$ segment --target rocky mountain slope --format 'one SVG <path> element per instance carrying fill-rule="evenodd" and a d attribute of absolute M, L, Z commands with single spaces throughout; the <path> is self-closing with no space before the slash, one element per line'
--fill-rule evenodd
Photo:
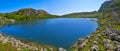
<path fill-rule="evenodd" d="M 52 18 L 59 17 L 57 15 L 53 15 L 48 13 L 47 11 L 43 10 L 38 10 L 31 8 L 22 8 L 24 9 L 20 9 L 20 10 L 8 13 L 2 13 L 5 15 L 3 16 L 10 19 L 14 19 L 19 21 L 28 20 L 38 19 L 47 18 Z"/>
<path fill-rule="evenodd" d="M 99 21 L 98 21 L 100 24 L 100 28 L 97 29 L 97 31 L 85 38 L 81 39 L 78 40 L 77 43 L 74 44 L 72 48 L 73 51 L 120 51 L 120 21 L 119 23 L 120 17 L 119 19 L 120 15 L 120 0 L 115 0 L 111 2 L 114 2 L 110 4 L 110 8 L 109 6 L 106 11 L 106 8 L 105 11 L 101 12 L 99 15 Z"/>
<path fill-rule="evenodd" d="M 105 11 L 109 6 L 110 8 L 111 3 L 115 0 L 109 0 L 105 2 L 104 2 L 98 11 L 98 12 L 102 12 Z"/>
<path fill-rule="evenodd" d="M 21 9 L 15 12 L 11 12 L 11 14 L 21 15 L 34 16 L 41 16 L 52 15 L 50 14 L 44 10 L 38 10 L 31 8 L 24 8 L 22 9 Z"/>

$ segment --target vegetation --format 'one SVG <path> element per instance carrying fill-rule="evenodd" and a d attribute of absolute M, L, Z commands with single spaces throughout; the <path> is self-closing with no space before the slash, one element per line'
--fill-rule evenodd
<path fill-rule="evenodd" d="M 6 18 L 1 16 L 0 17 L 0 27 L 4 25 L 14 23 L 15 21 L 16 20 Z"/>
<path fill-rule="evenodd" d="M 77 18 L 93 18 L 98 17 L 99 14 L 95 11 L 96 12 L 88 12 L 78 13 L 74 13 L 63 15 L 60 17 L 70 18 L 68 17 Z"/>
<path fill-rule="evenodd" d="M 23 8 L 25 9 L 21 9 L 17 11 L 9 13 L 7 13 L 3 14 L 5 13 L 1 14 L 0 15 L 1 16 L 5 17 L 9 19 L 13 19 L 18 21 L 29 20 L 37 19 L 48 18 L 55 18 L 59 16 L 53 15 L 52 15 L 43 10 L 37 10 L 30 8 Z"/>
<path fill-rule="evenodd" d="M 120 31 L 120 0 L 113 0 L 115 1 L 111 0 L 113 1 L 108 5 L 110 6 L 106 8 L 105 7 L 103 11 L 99 13 L 99 18 L 98 16 L 99 20 L 100 26 L 97 30 L 97 31 L 87 37 L 83 39 L 78 40 L 78 41 L 75 46 L 73 44 L 72 51 L 119 51 L 119 46 L 120 40 L 119 42 L 120 37 L 119 39 L 120 35 L 119 36 Z M 105 5 L 106 3 L 106 2 L 104 3 Z M 108 3 L 108 0 L 107 2 Z M 83 45 L 85 46 L 82 46 Z"/>
<path fill-rule="evenodd" d="M 88 51 L 92 49 L 92 46 L 93 48 L 95 44 L 96 45 L 98 46 L 94 48 L 97 48 L 94 50 L 105 51 L 109 50 L 110 51 L 114 51 L 113 49 L 115 49 L 111 47 L 114 47 L 118 49 L 116 50 L 115 51 L 116 51 L 120 48 L 118 47 L 117 47 L 119 43 L 119 39 L 120 39 L 119 37 L 117 37 L 120 36 L 119 34 L 118 35 L 116 32 L 118 31 L 119 32 L 120 30 L 120 0 L 114 0 L 114 1 L 112 0 L 112 2 L 110 2 L 108 6 L 104 6 L 104 10 L 103 8 L 100 12 L 101 13 L 93 12 L 77 13 L 73 13 L 61 16 L 62 17 L 74 17 L 78 18 L 85 17 L 83 18 L 90 17 L 98 17 L 99 19 L 100 27 L 97 29 L 98 30 L 89 36 L 83 39 L 78 40 L 77 44 L 76 42 L 77 45 L 74 45 L 71 49 L 71 51 Z M 3 24 L 9 22 L 10 19 L 14 19 L 19 21 L 26 20 L 40 19 L 43 18 L 53 18 L 57 17 L 57 16 L 49 14 L 45 11 L 41 10 L 37 10 L 29 8 L 30 9 L 26 8 L 28 9 L 25 8 L 15 12 L 3 14 L 0 14 L 1 18 L 0 16 L 0 24 Z M 7 44 L 2 44 L 0 41 L 0 51 L 9 51 L 7 50 L 11 51 L 9 50 L 13 51 L 17 51 L 16 49 L 18 48 L 14 47 L 16 48 L 12 48 L 12 47 L 9 43 Z M 115 32 L 117 35 L 116 37 L 107 35 L 107 31 L 106 30 L 108 29 L 112 29 L 112 31 L 115 30 L 115 31 L 114 34 Z M 26 44 L 37 46 L 35 47 L 39 47 L 39 44 L 33 43 L 28 43 Z M 23 49 L 23 51 L 32 51 L 28 49 L 27 49 Z M 42 45 L 42 47 L 52 47 L 50 46 Z M 110 35 L 112 34 L 113 35 L 114 35 L 110 31 L 111 34 Z M 56 48 L 54 49 L 57 51 Z M 2 22 L 3 20 L 4 22 L 4 23 Z M 118 44 L 116 43 L 117 41 L 118 43 Z M 110 45 L 105 45 L 108 44 Z M 104 5 L 106 5 L 105 3 Z M 106 42 L 107 40 L 107 44 Z M 82 46 L 83 45 L 85 46 Z"/>

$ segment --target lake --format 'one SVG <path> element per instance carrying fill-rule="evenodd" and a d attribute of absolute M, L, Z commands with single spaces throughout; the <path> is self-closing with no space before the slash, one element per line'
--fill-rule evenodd
<path fill-rule="evenodd" d="M 52 18 L 48 19 L 44 19 L 36 20 L 28 21 L 27 23 L 23 23 L 10 25 L 5 26 L 0 28 L 0 31 L 6 34 L 14 37 L 21 38 L 27 40 L 34 41 L 45 44 L 52 45 L 58 47 L 68 48 L 74 44 L 79 38 L 83 38 L 92 33 L 96 31 L 96 28 L 98 28 L 98 23 L 95 21 L 91 21 L 94 20 L 98 20 L 95 18 Z"/>

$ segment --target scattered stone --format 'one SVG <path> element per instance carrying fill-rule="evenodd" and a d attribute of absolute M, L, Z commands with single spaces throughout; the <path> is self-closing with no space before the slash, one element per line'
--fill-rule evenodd
<path fill-rule="evenodd" d="M 11 37 L 7 36 L 0 32 L 0 40 L 3 44 L 7 43 L 11 43 L 11 45 L 18 48 L 17 50 L 26 49 L 30 49 L 35 51 L 39 49 L 38 48 L 33 46 L 28 45 L 21 42 L 21 41 Z"/>
<path fill-rule="evenodd" d="M 65 49 L 61 48 L 59 48 L 59 51 L 67 51 Z"/>
<path fill-rule="evenodd" d="M 117 45 L 117 49 L 115 50 L 120 51 L 120 45 Z"/>
<path fill-rule="evenodd" d="M 99 51 L 99 47 L 96 45 L 94 45 L 92 46 L 90 51 Z"/>
<path fill-rule="evenodd" d="M 44 50 L 41 46 L 40 51 L 44 51 Z"/>
<path fill-rule="evenodd" d="M 53 48 L 50 48 L 50 51 L 53 51 Z"/>
<path fill-rule="evenodd" d="M 44 51 L 48 51 L 45 47 L 44 50 Z"/>
<path fill-rule="evenodd" d="M 97 45 L 99 43 L 96 41 L 94 41 L 93 44 Z"/>
<path fill-rule="evenodd" d="M 108 50 L 114 50 L 114 46 L 111 44 L 107 44 L 105 45 L 107 49 Z"/>
<path fill-rule="evenodd" d="M 91 38 L 89 34 L 87 37 L 87 39 L 90 39 Z"/>
<path fill-rule="evenodd" d="M 79 47 L 81 48 L 85 47 L 86 43 L 87 42 L 82 42 Z"/>
<path fill-rule="evenodd" d="M 108 39 L 104 39 L 103 42 L 104 45 L 108 44 L 112 41 Z"/>

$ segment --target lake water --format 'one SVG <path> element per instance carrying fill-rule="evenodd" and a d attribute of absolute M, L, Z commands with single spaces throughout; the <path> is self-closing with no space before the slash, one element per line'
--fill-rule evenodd
<path fill-rule="evenodd" d="M 0 27 L 0 31 L 2 31 L 2 32 L 7 34 L 8 35 L 19 38 L 22 38 L 26 40 L 36 41 L 37 42 L 46 44 L 51 45 L 58 47 L 68 48 L 72 45 L 80 38 L 86 37 L 88 35 L 96 31 L 97 26 L 98 28 L 98 23 L 96 21 L 92 21 L 93 19 L 97 20 L 94 18 L 49 18 L 51 19 L 46 19 L 36 20 L 30 21 L 26 23 L 15 24 L 2 27 L 1 29 Z"/>

